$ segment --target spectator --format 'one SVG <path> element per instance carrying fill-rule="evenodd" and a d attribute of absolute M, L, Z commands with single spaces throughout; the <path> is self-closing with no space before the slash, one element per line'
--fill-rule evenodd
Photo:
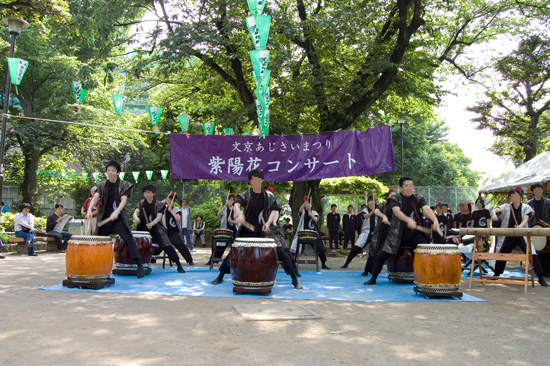
<path fill-rule="evenodd" d="M 333 247 L 333 241 L 334 243 L 334 249 L 339 249 L 339 235 L 340 219 L 340 215 L 337 211 L 336 213 L 337 205 L 332 203 L 331 207 L 331 211 L 327 215 L 327 226 L 329 234 L 329 246 L 331 250 Z"/>
<path fill-rule="evenodd" d="M 55 206 L 54 213 L 47 217 L 46 231 L 56 239 L 57 243 L 57 251 L 61 253 L 65 253 L 68 245 L 68 240 L 71 238 L 72 234 L 64 231 L 56 230 L 56 225 L 64 219 L 61 216 L 64 206 L 58 203 Z"/>
<path fill-rule="evenodd" d="M 30 213 L 31 205 L 28 203 L 23 203 L 21 207 L 21 212 L 17 213 L 14 220 L 14 226 L 15 236 L 24 239 L 26 243 L 28 250 L 28 256 L 35 256 L 37 255 L 34 250 L 34 246 L 33 242 L 35 233 L 37 231 L 34 225 L 34 216 Z"/>
<path fill-rule="evenodd" d="M 196 243 L 197 236 L 198 237 L 200 237 L 202 247 L 206 247 L 205 242 L 205 237 L 204 233 L 205 225 L 202 215 L 197 215 L 196 220 L 194 223 L 193 228 L 194 231 L 192 237 L 192 243 Z"/>
<path fill-rule="evenodd" d="M 182 235 L 190 251 L 194 251 L 194 247 L 193 242 L 191 239 L 191 231 L 192 229 L 190 208 L 187 206 L 187 202 L 185 198 L 182 198 L 180 202 L 181 209 L 179 215 L 180 213 L 180 223 Z"/>
<path fill-rule="evenodd" d="M 92 219 L 88 220 L 85 220 L 85 235 L 89 235 L 95 232 L 97 224 L 97 216 L 98 212 L 97 207 L 97 203 L 92 209 Z M 89 206 L 95 193 L 97 190 L 97 186 L 93 186 L 90 191 L 90 196 L 85 202 L 81 209 L 81 213 L 85 218 Z"/>
<path fill-rule="evenodd" d="M 6 213 L 10 212 L 9 211 L 9 207 L 8 209 L 7 204 L 6 206 L 2 200 L 1 205 L 0 215 Z"/>

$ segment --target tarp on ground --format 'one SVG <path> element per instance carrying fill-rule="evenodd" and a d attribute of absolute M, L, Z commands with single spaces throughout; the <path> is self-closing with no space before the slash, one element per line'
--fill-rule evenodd
<path fill-rule="evenodd" d="M 516 168 L 516 169 L 492 183 L 480 189 L 480 193 L 502 193 L 507 192 L 519 185 L 523 186 L 524 191 L 527 191 L 528 186 L 537 182 L 545 183 L 550 181 L 550 152 L 545 152 L 538 155 L 532 159 Z"/>

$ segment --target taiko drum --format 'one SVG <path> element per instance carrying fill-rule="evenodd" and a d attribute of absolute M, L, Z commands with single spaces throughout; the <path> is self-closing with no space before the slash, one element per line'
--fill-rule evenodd
<path fill-rule="evenodd" d="M 461 276 L 461 264 L 459 251 L 456 245 L 452 244 L 419 244 L 415 250 L 414 265 L 414 271 L 415 283 L 418 290 L 431 293 L 451 293 L 457 291 L 459 287 Z"/>
<path fill-rule="evenodd" d="M 233 244 L 231 250 L 230 268 L 234 287 L 234 292 L 245 292 L 269 294 L 276 280 L 278 261 L 276 249 L 277 246 L 274 240 L 270 238 L 237 238 Z"/>
<path fill-rule="evenodd" d="M 152 238 L 149 232 L 143 231 L 132 231 L 132 236 L 139 252 L 142 264 L 146 268 L 150 266 L 151 258 Z M 114 246 L 114 252 L 115 266 L 120 269 L 137 269 L 137 264 L 131 256 L 129 251 L 123 240 L 120 236 L 117 236 Z"/>
<path fill-rule="evenodd" d="M 113 248 L 111 238 L 104 236 L 72 236 L 68 242 L 66 254 L 66 273 L 69 280 L 80 282 L 92 282 L 108 280 L 111 272 L 113 261 Z"/>

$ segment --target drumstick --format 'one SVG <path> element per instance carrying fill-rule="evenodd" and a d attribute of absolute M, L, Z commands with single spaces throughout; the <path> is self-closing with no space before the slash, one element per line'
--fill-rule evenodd
<path fill-rule="evenodd" d="M 431 229 L 429 229 L 425 227 L 417 225 L 416 228 L 416 230 L 420 231 L 427 234 L 431 234 Z M 442 238 L 443 236 L 443 234 L 439 228 L 438 229 L 434 231 L 437 232 Z"/>
<path fill-rule="evenodd" d="M 253 232 L 255 231 L 255 227 L 251 224 L 246 221 L 245 221 L 241 224 L 249 230 Z"/>
<path fill-rule="evenodd" d="M 110 217 L 101 221 L 97 224 L 97 227 L 101 227 L 102 226 L 110 221 Z"/>
<path fill-rule="evenodd" d="M 146 213 L 145 208 L 142 208 L 145 218 L 147 224 L 148 224 L 150 223 Z"/>

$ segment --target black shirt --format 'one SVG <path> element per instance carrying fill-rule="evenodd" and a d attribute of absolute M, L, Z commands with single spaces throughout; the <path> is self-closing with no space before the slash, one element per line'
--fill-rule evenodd
<path fill-rule="evenodd" d="M 401 197 L 401 204 L 400 208 L 404 215 L 414 220 L 417 225 L 423 226 L 422 215 L 419 209 L 427 204 L 423 196 L 419 201 L 413 196 L 406 197 L 400 193 Z M 403 231 L 402 240 L 406 240 L 415 236 L 416 234 L 416 230 L 412 230 L 405 224 Z M 390 202 L 390 207 L 395 207 L 399 205 L 393 198 Z M 416 204 L 414 201 L 418 201 Z"/>
<path fill-rule="evenodd" d="M 446 214 L 442 214 L 440 215 L 436 215 L 437 218 L 439 223 L 439 227 L 441 231 L 441 233 L 445 234 L 445 226 L 448 226 L 448 222 Z"/>
<path fill-rule="evenodd" d="M 48 216 L 47 220 L 46 231 L 49 232 L 55 229 L 56 223 L 57 225 L 57 220 L 61 217 L 54 213 L 49 216 Z"/>
<path fill-rule="evenodd" d="M 541 221 L 543 216 L 543 201 L 542 199 L 540 200 L 533 199 L 533 208 L 535 213 L 534 216 L 534 222 Z"/>
<path fill-rule="evenodd" d="M 488 227 L 488 223 L 491 218 L 491 215 L 488 209 L 481 209 L 481 210 L 477 210 L 472 213 L 472 227 L 477 228 L 486 228 Z"/>
<path fill-rule="evenodd" d="M 176 220 L 170 211 L 166 210 L 165 211 L 165 219 L 167 230 L 167 235 L 170 236 L 174 234 L 179 232 Z"/>
<path fill-rule="evenodd" d="M 117 180 L 114 184 L 109 181 L 107 182 L 105 190 L 107 191 L 106 204 L 102 220 L 107 218 L 116 210 L 117 206 L 120 202 L 120 198 L 119 198 L 117 203 L 116 194 L 117 190 L 119 181 Z"/>
<path fill-rule="evenodd" d="M 459 227 L 465 228 L 469 228 L 473 227 L 473 213 L 469 212 L 471 213 L 467 213 L 461 214 L 459 222 Z"/>
<path fill-rule="evenodd" d="M 508 228 L 513 228 L 520 224 L 521 223 L 523 219 L 522 214 L 522 205 L 521 203 L 517 209 L 516 209 L 513 204 L 510 204 L 510 209 L 511 209 L 509 221 L 508 226 Z M 515 215 L 515 220 L 514 218 Z"/>

